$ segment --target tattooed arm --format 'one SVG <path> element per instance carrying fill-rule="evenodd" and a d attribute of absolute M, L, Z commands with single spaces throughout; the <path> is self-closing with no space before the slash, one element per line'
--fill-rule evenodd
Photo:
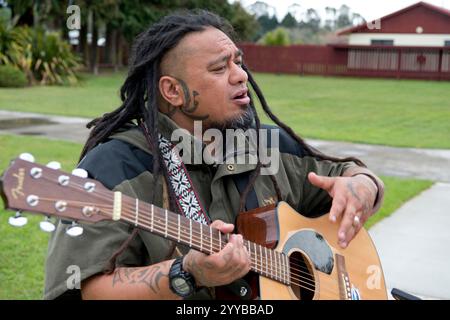
<path fill-rule="evenodd" d="M 81 289 L 83 299 L 131 299 L 135 300 L 144 299 L 169 299 L 173 300 L 182 298 L 170 291 L 168 276 L 173 260 L 167 260 L 150 266 L 131 268 L 117 268 L 113 274 L 94 276 L 82 282 Z M 250 269 L 250 257 L 243 243 L 242 236 L 233 234 L 224 248 L 219 252 L 209 256 L 191 249 L 183 260 L 183 269 L 193 275 L 198 286 L 205 286 L 210 287 L 228 284 L 248 273 Z M 234 227 L 232 224 L 227 224 L 217 219 L 210 225 L 224 233 L 231 233 Z"/>
<path fill-rule="evenodd" d="M 168 275 L 171 266 L 174 260 L 168 260 L 157 264 L 143 267 L 117 268 L 112 274 L 108 275 L 102 274 L 91 277 L 82 282 L 81 291 L 83 299 L 100 299 L 104 300 L 127 299 L 139 300 L 148 299 L 182 299 L 172 292 L 169 287 Z"/>
<path fill-rule="evenodd" d="M 309 181 L 314 185 L 327 191 L 333 199 L 329 215 L 330 220 L 334 223 L 340 220 L 340 225 L 338 233 L 338 242 L 342 248 L 346 248 L 350 242 L 360 230 L 369 217 L 381 207 L 384 193 L 384 186 L 382 181 L 369 170 L 361 167 L 351 167 L 344 172 L 342 176 L 338 177 L 329 177 L 319 176 L 311 172 L 308 176 Z"/>

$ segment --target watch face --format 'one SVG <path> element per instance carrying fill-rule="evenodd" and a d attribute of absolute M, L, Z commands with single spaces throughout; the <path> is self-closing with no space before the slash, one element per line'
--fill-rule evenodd
<path fill-rule="evenodd" d="M 190 286 L 189 285 L 185 279 L 178 277 L 172 279 L 172 285 L 175 290 L 179 292 L 183 295 L 189 294 L 191 290 Z"/>

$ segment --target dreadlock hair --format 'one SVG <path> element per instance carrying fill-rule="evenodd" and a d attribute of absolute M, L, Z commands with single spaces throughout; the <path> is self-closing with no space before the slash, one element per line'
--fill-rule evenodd
<path fill-rule="evenodd" d="M 92 149 L 97 145 L 107 140 L 109 136 L 126 124 L 135 121 L 142 125 L 147 130 L 143 130 L 153 157 L 153 174 L 156 188 L 161 173 L 167 183 L 169 180 L 167 171 L 158 144 L 158 97 L 159 79 L 161 75 L 160 65 L 163 58 L 168 51 L 176 47 L 183 38 L 189 33 L 202 31 L 209 27 L 213 27 L 222 31 L 232 40 L 236 38 L 232 27 L 226 20 L 210 12 L 203 10 L 193 10 L 191 11 L 179 11 L 163 18 L 137 37 L 133 43 L 129 65 L 128 74 L 120 90 L 121 105 L 115 110 L 93 120 L 87 124 L 87 128 L 92 129 L 81 153 L 80 160 Z M 242 65 L 248 75 L 249 81 L 267 115 L 279 126 L 285 130 L 308 152 L 317 158 L 335 161 L 354 161 L 359 164 L 363 164 L 359 160 L 352 158 L 339 159 L 326 156 L 312 149 L 286 125 L 279 120 L 272 112 L 267 104 L 263 95 L 246 66 Z M 135 228 L 129 237 L 112 256 L 105 272 L 112 273 L 115 268 L 116 260 L 131 242 L 139 230 Z M 240 199 L 240 210 L 241 212 L 246 198 L 260 172 L 262 165 L 259 159 L 259 150 L 258 152 L 258 163 L 250 178 L 247 186 Z M 169 204 L 169 210 L 180 214 L 173 190 L 168 182 Z M 250 106 L 254 112 L 257 129 L 257 139 L 259 140 L 259 134 L 260 123 L 252 98 Z M 279 200 L 281 200 L 281 193 L 274 177 L 271 177 Z M 156 192 L 154 192 L 152 203 L 156 200 Z M 175 248 L 175 243 L 171 251 L 170 256 Z"/>

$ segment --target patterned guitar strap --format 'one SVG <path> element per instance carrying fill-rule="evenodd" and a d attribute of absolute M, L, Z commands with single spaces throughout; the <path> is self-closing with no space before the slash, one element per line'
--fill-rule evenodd
<path fill-rule="evenodd" d="M 177 199 L 177 203 L 178 207 L 185 217 L 206 225 L 210 224 L 210 220 L 200 201 L 197 193 L 193 187 L 192 181 L 184 164 L 176 151 L 174 150 L 175 146 L 166 138 L 159 134 L 159 148 L 162 154 L 168 173 L 169 181 Z"/>
<path fill-rule="evenodd" d="M 210 219 L 200 201 L 198 195 L 193 186 L 192 181 L 184 164 L 176 151 L 174 150 L 175 146 L 171 142 L 171 141 L 159 134 L 158 137 L 159 148 L 168 172 L 169 182 L 176 197 L 178 207 L 185 217 L 201 223 L 208 226 L 211 222 Z M 146 126 L 141 122 L 141 128 L 148 133 Z M 149 145 L 150 147 L 150 141 L 147 141 Z"/>

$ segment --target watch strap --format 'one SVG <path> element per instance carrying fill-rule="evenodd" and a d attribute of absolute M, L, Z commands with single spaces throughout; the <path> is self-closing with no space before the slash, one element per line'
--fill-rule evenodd
<path fill-rule="evenodd" d="M 184 298 L 188 297 L 195 293 L 197 289 L 194 277 L 188 272 L 183 269 L 183 265 L 184 255 L 176 258 L 171 267 L 169 273 L 169 286 L 172 291 L 176 294 Z M 186 281 L 187 285 L 191 288 L 190 292 L 186 294 L 177 290 L 177 288 L 173 286 L 172 280 L 176 278 L 181 278 Z"/>

